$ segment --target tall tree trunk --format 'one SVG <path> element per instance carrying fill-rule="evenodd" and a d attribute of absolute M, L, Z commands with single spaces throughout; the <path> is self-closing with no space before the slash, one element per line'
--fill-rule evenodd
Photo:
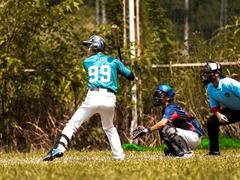
<path fill-rule="evenodd" d="M 127 48 L 127 13 L 126 15 L 127 7 L 126 0 L 124 0 L 122 1 L 123 13 L 123 47 L 124 51 L 122 52 L 126 52 Z M 129 124 L 131 123 L 129 119 L 128 106 L 127 107 L 128 99 L 128 94 L 127 96 L 128 90 L 128 85 L 126 84 L 123 85 L 124 99 L 124 104 L 126 104 L 124 114 L 124 119 L 125 125 L 124 125 L 126 132 L 129 132 Z M 127 134 L 125 134 L 125 136 L 128 140 L 130 143 L 131 139 L 129 139 L 129 135 Z M 124 55 L 123 58 L 125 58 Z"/>
<path fill-rule="evenodd" d="M 126 13 L 127 9 L 126 0 L 123 0 L 123 42 L 124 50 L 128 49 L 127 48 L 127 14 Z"/>
<path fill-rule="evenodd" d="M 102 16 L 102 23 L 105 24 L 107 23 L 106 12 L 106 7 L 105 0 L 101 0 L 101 4 Z"/>
<path fill-rule="evenodd" d="M 221 0 L 220 16 L 220 27 L 222 27 L 226 25 L 227 23 L 227 4 L 228 4 L 227 0 Z"/>
<path fill-rule="evenodd" d="M 189 45 L 188 41 L 189 35 L 189 0 L 185 0 L 185 15 L 184 30 L 184 44 L 186 52 L 186 55 L 188 55 Z"/>
<path fill-rule="evenodd" d="M 129 0 L 129 27 L 130 45 L 130 51 L 131 63 L 133 67 L 135 63 L 135 61 L 134 63 L 136 57 L 135 40 L 135 20 L 134 22 L 135 16 L 135 9 L 134 0 Z M 133 82 L 131 92 L 132 90 L 132 119 L 131 123 L 130 132 L 131 132 L 136 128 L 138 124 L 137 106 L 137 87 L 135 82 Z M 131 141 L 130 143 L 132 143 Z"/>
<path fill-rule="evenodd" d="M 137 74 L 138 78 L 137 84 L 138 90 L 142 89 L 141 86 L 142 86 L 141 75 L 141 70 L 139 66 L 141 65 L 141 40 L 140 23 L 140 0 L 136 0 L 136 25 L 137 41 L 137 62 L 138 60 L 137 65 L 138 63 L 137 72 L 138 70 Z M 139 99 L 138 105 L 139 103 L 138 109 L 139 115 L 139 119 L 142 119 L 143 112 L 142 99 L 142 91 L 138 91 L 138 101 Z"/>
<path fill-rule="evenodd" d="M 96 23 L 99 24 L 100 22 L 100 0 L 96 0 Z"/>

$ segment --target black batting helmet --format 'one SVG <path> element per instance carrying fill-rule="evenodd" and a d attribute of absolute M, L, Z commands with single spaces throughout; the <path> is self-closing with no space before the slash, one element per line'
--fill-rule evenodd
<path fill-rule="evenodd" d="M 97 35 L 95 35 L 91 36 L 88 40 L 84 41 L 83 40 L 83 45 L 87 46 L 93 50 L 96 51 L 104 51 L 105 47 L 105 41 L 102 37 Z"/>

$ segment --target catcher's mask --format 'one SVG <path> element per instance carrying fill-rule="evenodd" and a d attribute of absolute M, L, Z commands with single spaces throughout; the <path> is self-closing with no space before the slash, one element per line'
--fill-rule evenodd
<path fill-rule="evenodd" d="M 207 63 L 203 68 L 200 73 L 201 82 L 205 85 L 206 85 L 214 81 L 215 80 L 215 76 L 214 78 L 215 73 L 219 73 L 221 77 L 222 71 L 222 67 L 219 63 L 211 62 L 212 61 L 208 62 Z"/>
<path fill-rule="evenodd" d="M 97 35 L 94 35 L 90 37 L 89 40 L 83 41 L 83 45 L 87 46 L 88 47 L 97 52 L 100 51 L 104 51 L 105 49 L 105 41 L 102 37 Z"/>
<path fill-rule="evenodd" d="M 165 84 L 158 86 L 157 90 L 154 92 L 153 97 L 153 106 L 156 107 L 162 105 L 163 101 L 164 96 L 165 97 L 168 97 L 168 101 L 171 102 L 172 102 L 175 94 L 175 92 L 169 85 Z"/>

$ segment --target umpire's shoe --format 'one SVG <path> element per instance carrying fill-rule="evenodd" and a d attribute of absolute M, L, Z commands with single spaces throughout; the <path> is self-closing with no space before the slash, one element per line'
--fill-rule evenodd
<path fill-rule="evenodd" d="M 54 149 L 51 149 L 48 153 L 43 159 L 43 161 L 51 161 L 55 159 L 56 158 L 62 157 L 64 154 L 64 152 L 56 148 L 52 148 Z"/>
<path fill-rule="evenodd" d="M 220 154 L 220 152 L 218 151 L 210 151 L 205 155 L 210 156 L 219 156 Z"/>

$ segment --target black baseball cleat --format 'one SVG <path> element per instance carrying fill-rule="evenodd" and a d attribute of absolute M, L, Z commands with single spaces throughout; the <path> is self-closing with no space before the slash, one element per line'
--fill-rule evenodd
<path fill-rule="evenodd" d="M 175 156 L 176 152 L 175 154 L 175 151 L 171 150 L 168 149 L 170 148 L 164 148 L 163 152 L 164 150 L 164 155 L 167 156 Z"/>
<path fill-rule="evenodd" d="M 164 154 L 165 156 L 180 157 L 184 156 L 184 151 L 177 151 L 173 149 L 165 148 L 164 149 Z"/>
<path fill-rule="evenodd" d="M 210 151 L 205 155 L 212 156 L 219 156 L 220 154 L 220 152 L 218 151 Z"/>
<path fill-rule="evenodd" d="M 192 151 L 174 151 L 173 149 L 169 150 L 168 148 L 164 148 L 164 155 L 167 156 L 171 157 L 184 158 L 191 158 L 193 155 Z"/>
<path fill-rule="evenodd" d="M 60 150 L 55 148 L 54 148 L 52 149 L 48 152 L 48 153 L 43 159 L 43 161 L 51 161 L 55 159 L 55 158 L 59 158 L 63 156 L 64 154 L 65 153 Z"/>

